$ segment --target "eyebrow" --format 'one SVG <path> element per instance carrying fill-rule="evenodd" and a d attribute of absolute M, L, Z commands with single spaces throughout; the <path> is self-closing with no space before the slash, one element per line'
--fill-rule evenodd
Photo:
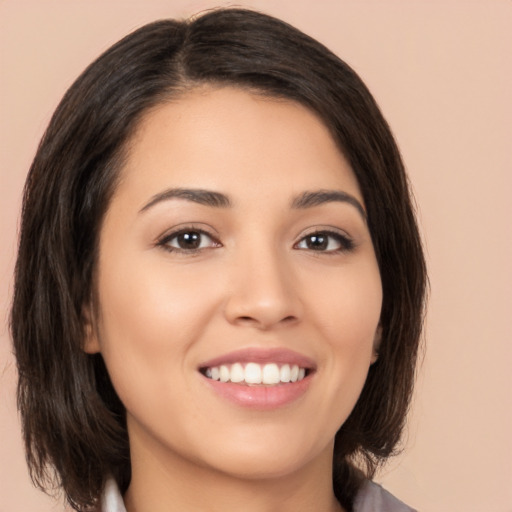
<path fill-rule="evenodd" d="M 305 209 L 332 202 L 341 202 L 350 204 L 356 208 L 366 222 L 367 220 L 367 216 L 365 210 L 359 200 L 358 200 L 353 196 L 345 192 L 336 190 L 320 190 L 316 191 L 307 191 L 295 198 L 292 202 L 292 208 L 297 209 Z"/>
<path fill-rule="evenodd" d="M 233 206 L 230 200 L 226 195 L 221 193 L 202 189 L 176 188 L 172 188 L 164 191 L 153 196 L 146 205 L 142 207 L 139 213 L 142 213 L 158 203 L 176 198 L 183 199 L 211 207 L 220 208 L 225 208 Z"/>
<path fill-rule="evenodd" d="M 232 207 L 232 203 L 229 197 L 222 193 L 203 189 L 187 188 L 171 188 L 152 196 L 150 200 L 142 207 L 139 213 L 144 212 L 160 202 L 167 201 L 173 199 L 182 199 L 194 202 L 203 205 L 216 208 L 227 208 Z M 291 209 L 306 209 L 333 202 L 338 202 L 347 203 L 355 207 L 365 221 L 367 220 L 367 215 L 361 203 L 353 196 L 345 192 L 336 190 L 319 190 L 304 192 L 292 200 Z"/>

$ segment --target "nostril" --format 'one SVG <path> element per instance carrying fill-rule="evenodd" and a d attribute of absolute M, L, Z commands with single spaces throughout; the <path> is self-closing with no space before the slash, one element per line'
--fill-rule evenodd
<path fill-rule="evenodd" d="M 292 315 L 290 315 L 283 318 L 280 323 L 283 324 L 289 324 L 294 323 L 297 319 L 297 317 Z"/>
<path fill-rule="evenodd" d="M 257 320 L 253 317 L 243 315 L 245 316 L 240 316 L 239 315 L 238 320 L 242 322 L 257 322 Z M 295 321 L 297 317 L 292 315 L 290 315 L 281 319 L 280 323 L 290 323 Z"/>

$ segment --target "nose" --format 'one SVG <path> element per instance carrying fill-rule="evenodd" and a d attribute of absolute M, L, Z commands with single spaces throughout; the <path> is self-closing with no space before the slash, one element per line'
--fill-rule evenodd
<path fill-rule="evenodd" d="M 235 325 L 249 326 L 262 330 L 267 330 L 299 322 L 303 312 L 302 303 L 300 299 L 297 287 L 297 282 L 290 267 L 290 262 L 282 255 L 276 254 L 276 250 L 254 252 L 239 256 L 237 260 L 231 267 L 230 278 L 229 295 L 225 304 L 225 315 L 228 321 Z"/>

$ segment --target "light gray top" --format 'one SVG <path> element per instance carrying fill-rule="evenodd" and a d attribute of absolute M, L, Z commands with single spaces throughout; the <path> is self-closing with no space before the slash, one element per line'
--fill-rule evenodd
<path fill-rule="evenodd" d="M 357 496 L 354 506 L 354 512 L 417 512 L 406 505 L 376 483 L 367 481 L 363 486 Z M 109 479 L 106 484 L 101 503 L 101 512 L 126 512 L 122 497 L 116 484 L 113 479 Z"/>
<path fill-rule="evenodd" d="M 394 496 L 379 485 L 367 480 L 357 495 L 354 505 L 354 512 L 417 512 L 396 498 Z"/>

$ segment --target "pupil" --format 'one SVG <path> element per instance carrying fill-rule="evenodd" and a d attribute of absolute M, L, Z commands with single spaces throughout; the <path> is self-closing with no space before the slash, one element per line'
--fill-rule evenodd
<path fill-rule="evenodd" d="M 200 245 L 200 233 L 190 232 L 188 233 L 183 233 L 178 236 L 178 243 L 181 248 L 192 249 L 197 249 Z"/>
<path fill-rule="evenodd" d="M 307 245 L 311 249 L 317 250 L 322 249 L 326 249 L 327 247 L 327 237 L 323 235 L 313 235 L 309 237 Z"/>

